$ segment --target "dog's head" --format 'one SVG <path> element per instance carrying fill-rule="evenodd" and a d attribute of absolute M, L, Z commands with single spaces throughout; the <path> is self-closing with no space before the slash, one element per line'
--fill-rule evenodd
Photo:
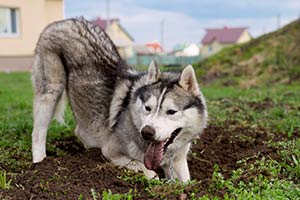
<path fill-rule="evenodd" d="M 173 143 L 180 140 L 180 138 L 194 138 L 202 132 L 207 122 L 207 114 L 205 101 L 198 85 L 194 71 L 191 65 L 186 66 L 181 73 L 169 72 L 161 73 L 157 65 L 153 62 L 150 63 L 147 76 L 143 79 L 144 83 L 138 86 L 133 89 L 133 100 L 131 103 L 131 115 L 135 125 L 139 131 L 141 136 L 150 145 L 146 148 L 144 163 L 147 168 L 153 170 L 157 169 L 160 165 L 164 154 L 168 150 L 168 146 Z"/>

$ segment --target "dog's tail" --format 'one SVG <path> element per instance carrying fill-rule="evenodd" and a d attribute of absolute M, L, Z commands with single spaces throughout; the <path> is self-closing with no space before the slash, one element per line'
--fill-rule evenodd
<path fill-rule="evenodd" d="M 53 117 L 53 119 L 57 120 L 60 124 L 65 125 L 64 116 L 65 111 L 67 104 L 68 99 L 67 96 L 65 88 L 61 96 L 56 105 L 55 111 Z"/>

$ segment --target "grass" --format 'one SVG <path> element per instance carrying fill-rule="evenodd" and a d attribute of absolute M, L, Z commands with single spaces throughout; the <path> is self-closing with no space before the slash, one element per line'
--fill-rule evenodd
<path fill-rule="evenodd" d="M 300 178 L 300 139 L 294 136 L 300 129 L 300 102 L 300 85 L 282 85 L 274 87 L 268 87 L 245 89 L 230 87 L 206 86 L 202 88 L 203 92 L 207 99 L 210 118 L 210 123 L 222 124 L 229 120 L 235 120 L 241 124 L 256 127 L 264 127 L 271 133 L 288 135 L 290 139 L 285 141 L 271 142 L 267 145 L 279 147 L 280 151 L 278 153 L 282 158 L 279 162 L 266 157 L 251 164 L 244 160 L 238 162 L 246 164 L 233 172 L 230 178 L 224 178 L 217 165 L 215 167 L 212 182 L 208 188 L 209 193 L 198 198 L 197 181 L 184 184 L 178 182 L 170 183 L 163 180 L 149 180 L 140 175 L 126 173 L 120 179 L 130 182 L 143 184 L 148 193 L 155 197 L 162 198 L 167 198 L 169 194 L 180 194 L 189 188 L 193 188 L 187 199 L 219 199 L 217 192 L 223 191 L 223 199 L 300 199 Z M 0 188 L 7 189 L 12 187 L 10 178 L 15 173 L 19 173 L 30 165 L 31 161 L 32 104 L 33 95 L 29 73 L 14 73 L 8 74 L 0 73 L 0 152 Z M 66 114 L 66 120 L 68 127 L 60 126 L 56 123 L 51 124 L 47 145 L 48 151 L 61 155 L 65 154 L 50 143 L 54 140 L 71 136 L 75 127 L 73 118 L 69 108 Z M 132 190 L 124 194 L 114 194 L 109 190 L 102 192 L 102 199 L 133 199 L 138 196 L 138 191 Z M 100 199 L 99 193 L 91 189 L 92 199 Z M 253 178 L 245 182 L 244 177 L 253 177 L 253 174 L 258 174 Z M 1 166 L 10 169 L 7 171 L 2 170 Z M 41 182 L 43 188 L 47 189 L 46 184 Z M 77 199 L 83 199 L 82 195 Z"/>
<path fill-rule="evenodd" d="M 300 116 L 299 108 L 300 96 L 298 91 L 300 91 L 300 85 L 282 85 L 271 88 L 269 87 L 265 87 L 257 89 L 253 88 L 249 89 L 240 89 L 233 87 L 204 87 L 203 90 L 205 96 L 209 99 L 208 104 L 208 108 L 211 118 L 214 122 L 221 123 L 229 119 L 236 120 L 243 124 L 247 124 L 259 126 L 267 128 L 273 131 L 285 133 L 291 135 L 293 131 L 300 128 L 299 120 Z"/>
<path fill-rule="evenodd" d="M 6 171 L 0 171 L 0 188 L 3 189 L 8 189 L 10 188 L 11 180 L 12 179 L 8 180 L 7 179 Z"/>
<path fill-rule="evenodd" d="M 32 108 L 33 90 L 31 85 L 30 74 L 28 73 L 14 73 L 10 74 L 0 73 L 0 111 L 1 109 L 0 118 L 0 134 L 1 138 L 0 143 L 0 161 L 15 171 L 19 171 L 25 167 L 31 164 L 31 136 L 33 120 L 32 117 Z M 51 133 L 47 140 L 47 148 L 50 152 L 55 151 L 55 146 L 51 145 L 51 141 L 57 138 L 66 137 L 73 134 L 74 126 L 73 118 L 69 110 L 66 114 L 66 120 L 69 126 L 68 127 L 60 126 L 55 122 L 51 124 L 49 131 Z"/>
<path fill-rule="evenodd" d="M 128 193 L 122 194 L 114 194 L 109 190 L 107 191 L 103 191 L 102 195 L 102 199 L 105 200 L 132 200 L 134 198 L 134 194 L 131 193 L 133 193 L 131 189 Z"/>
<path fill-rule="evenodd" d="M 231 46 L 223 49 L 219 52 L 195 65 L 197 74 L 205 77 L 204 79 L 208 82 L 213 82 L 220 85 L 232 85 L 244 87 L 244 88 L 253 87 L 264 85 L 271 86 L 275 84 L 290 83 L 294 82 L 299 84 L 300 71 L 299 46 L 300 42 L 299 35 L 300 25 L 299 20 L 296 20 L 276 31 L 261 36 L 253 39 L 248 43 Z"/>

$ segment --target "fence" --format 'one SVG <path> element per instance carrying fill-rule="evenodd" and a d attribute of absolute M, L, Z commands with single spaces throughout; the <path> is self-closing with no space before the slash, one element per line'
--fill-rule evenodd
<path fill-rule="evenodd" d="M 189 57 L 185 56 L 178 56 L 162 55 L 164 56 L 156 55 L 152 55 L 154 56 L 148 55 L 146 56 L 142 55 L 139 55 L 128 58 L 127 60 L 126 60 L 129 65 L 134 66 L 147 66 L 152 61 L 150 60 L 155 60 L 159 65 L 168 66 L 184 66 L 188 64 L 192 64 L 201 61 L 202 57 L 200 56 L 193 56 Z"/>

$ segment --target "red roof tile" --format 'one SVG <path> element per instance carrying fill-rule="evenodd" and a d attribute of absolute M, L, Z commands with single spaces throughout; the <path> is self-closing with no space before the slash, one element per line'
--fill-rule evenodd
<path fill-rule="evenodd" d="M 146 46 L 151 48 L 155 51 L 165 52 L 164 51 L 164 50 L 160 43 L 156 41 L 152 41 L 154 42 L 150 42 L 146 43 Z"/>
<path fill-rule="evenodd" d="M 237 42 L 237 41 L 241 35 L 247 28 L 245 27 L 235 28 L 231 28 L 225 27 L 221 29 L 206 29 L 206 34 L 204 37 L 201 42 L 203 44 L 209 44 L 216 40 L 220 43 L 224 44 L 233 43 Z"/>

